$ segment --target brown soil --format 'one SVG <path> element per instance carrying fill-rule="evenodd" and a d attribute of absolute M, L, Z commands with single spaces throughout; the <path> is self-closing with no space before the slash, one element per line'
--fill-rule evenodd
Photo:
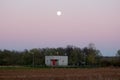
<path fill-rule="evenodd" d="M 104 68 L 88 69 L 79 69 L 81 68 L 77 69 L 69 68 L 70 69 L 60 68 L 52 68 L 50 69 L 0 69 L 0 80 L 120 80 L 120 68 Z"/>

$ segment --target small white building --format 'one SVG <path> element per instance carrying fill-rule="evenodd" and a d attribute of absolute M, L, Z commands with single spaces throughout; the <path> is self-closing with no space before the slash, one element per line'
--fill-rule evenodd
<path fill-rule="evenodd" d="M 45 56 L 45 64 L 48 66 L 67 66 L 68 64 L 68 56 Z"/>

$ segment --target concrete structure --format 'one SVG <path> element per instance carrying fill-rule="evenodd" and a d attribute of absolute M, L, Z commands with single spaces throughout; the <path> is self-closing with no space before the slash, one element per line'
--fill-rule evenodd
<path fill-rule="evenodd" d="M 68 64 L 68 56 L 45 56 L 45 64 L 48 66 L 67 66 Z"/>

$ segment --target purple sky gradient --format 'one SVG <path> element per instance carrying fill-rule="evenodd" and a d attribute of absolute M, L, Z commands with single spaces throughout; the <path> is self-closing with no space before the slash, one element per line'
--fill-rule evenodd
<path fill-rule="evenodd" d="M 86 46 L 90 43 L 94 43 L 96 45 L 97 49 L 101 50 L 102 54 L 106 56 L 110 56 L 115 55 L 115 54 L 120 47 L 120 0 L 0 0 L 0 49 L 8 49 L 13 50 L 11 49 L 20 50 L 35 48 L 52 47 L 64 47 L 67 45 L 72 45 L 77 46 L 82 48 Z M 62 15 L 58 17 L 55 13 L 59 10 L 63 11 L 62 12 Z"/>

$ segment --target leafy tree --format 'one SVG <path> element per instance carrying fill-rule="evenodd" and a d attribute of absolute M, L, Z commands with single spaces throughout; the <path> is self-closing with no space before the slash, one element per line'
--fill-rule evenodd
<path fill-rule="evenodd" d="M 32 63 L 32 54 L 28 52 L 30 51 L 27 50 L 22 51 L 24 52 L 21 52 L 20 58 L 21 56 L 20 64 L 23 65 L 31 65 Z"/>
<path fill-rule="evenodd" d="M 79 48 L 74 46 L 68 45 L 65 51 L 66 51 L 66 53 L 68 57 L 68 61 L 69 65 L 80 65 L 81 62 L 83 57 L 82 58 L 83 53 L 82 55 L 82 50 Z"/>
<path fill-rule="evenodd" d="M 117 55 L 118 60 L 116 61 L 118 66 L 120 66 L 120 49 L 118 50 L 116 55 Z"/>
<path fill-rule="evenodd" d="M 119 57 L 120 57 L 120 49 L 118 50 L 116 55 Z"/>
<path fill-rule="evenodd" d="M 86 46 L 83 50 L 84 56 L 85 56 L 85 60 L 86 64 L 91 64 L 89 65 L 93 64 L 97 64 L 99 60 L 99 58 L 101 55 L 100 51 L 98 50 L 96 50 L 96 48 L 94 44 L 92 43 L 90 43 L 87 48 Z"/>
<path fill-rule="evenodd" d="M 31 49 L 30 52 L 31 54 L 32 52 L 33 58 L 31 59 L 34 59 L 34 65 L 44 65 L 45 63 L 44 64 L 45 60 L 45 55 L 42 51 L 41 49 L 33 48 L 35 49 Z"/>
<path fill-rule="evenodd" d="M 92 43 L 90 44 L 89 45 L 89 46 L 82 49 L 81 48 L 70 45 L 69 45 L 65 48 L 60 47 L 58 48 L 41 48 L 43 49 L 38 48 L 34 48 L 30 50 L 25 49 L 24 51 L 18 51 L 2 50 L 4 51 L 0 50 L 0 65 L 34 65 L 32 64 L 37 65 L 45 65 L 45 56 L 54 55 L 59 56 L 57 55 L 64 56 L 64 55 L 68 56 L 68 64 L 71 65 L 79 65 L 83 64 L 87 63 L 85 64 L 90 64 L 90 65 L 99 63 L 100 58 L 101 54 L 99 50 L 98 51 L 93 43 Z M 120 51 L 117 52 L 120 53 Z"/>

